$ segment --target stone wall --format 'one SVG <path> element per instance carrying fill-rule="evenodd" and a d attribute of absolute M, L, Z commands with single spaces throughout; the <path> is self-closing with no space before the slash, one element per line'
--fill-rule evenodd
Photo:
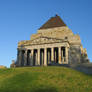
<path fill-rule="evenodd" d="M 55 38 L 60 39 L 68 39 L 69 43 L 74 44 L 80 44 L 81 43 L 80 36 L 78 35 L 74 35 L 72 31 L 67 27 L 58 27 L 54 28 L 44 29 L 38 30 L 38 33 L 36 34 L 31 35 L 31 40 L 35 39 L 42 36 L 45 37 Z"/>
<path fill-rule="evenodd" d="M 70 67 L 71 68 L 79 71 L 87 74 L 91 74 L 92 76 L 92 63 L 83 63 L 81 64 L 71 64 Z"/>
<path fill-rule="evenodd" d="M 80 47 L 76 46 L 78 47 L 74 46 L 70 46 L 69 51 L 69 63 L 72 64 L 80 63 L 81 61 L 81 52 Z"/>
<path fill-rule="evenodd" d="M 35 34 L 31 35 L 31 39 L 29 40 L 22 41 L 18 43 L 18 48 L 23 49 L 36 49 L 47 48 L 58 47 L 62 47 L 62 46 L 66 47 L 67 44 L 68 50 L 68 60 L 69 64 L 81 63 L 88 62 L 88 58 L 87 54 L 86 49 L 85 50 L 81 44 L 80 36 L 78 35 L 73 34 L 73 32 L 67 27 L 57 27 L 55 28 L 43 29 L 37 30 L 39 31 Z"/>

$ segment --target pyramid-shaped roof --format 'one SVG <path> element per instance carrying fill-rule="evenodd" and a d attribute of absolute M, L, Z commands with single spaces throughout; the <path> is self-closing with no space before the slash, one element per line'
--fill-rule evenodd
<path fill-rule="evenodd" d="M 51 17 L 46 23 L 42 25 L 39 29 L 44 29 L 57 27 L 61 27 L 66 26 L 66 25 L 61 18 L 57 15 L 55 17 Z"/>

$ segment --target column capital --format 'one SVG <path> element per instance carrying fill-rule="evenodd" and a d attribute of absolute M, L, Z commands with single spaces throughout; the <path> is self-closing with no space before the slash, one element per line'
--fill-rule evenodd
<path fill-rule="evenodd" d="M 29 50 L 25 49 L 25 53 L 26 52 Z"/>

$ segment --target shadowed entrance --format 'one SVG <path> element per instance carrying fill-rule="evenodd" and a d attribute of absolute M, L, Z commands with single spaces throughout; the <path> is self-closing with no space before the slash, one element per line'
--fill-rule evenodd
<path fill-rule="evenodd" d="M 35 66 L 37 61 L 37 49 L 34 50 L 33 59 L 33 66 Z"/>
<path fill-rule="evenodd" d="M 58 48 L 56 46 L 54 49 L 54 59 L 55 63 L 58 63 Z"/>

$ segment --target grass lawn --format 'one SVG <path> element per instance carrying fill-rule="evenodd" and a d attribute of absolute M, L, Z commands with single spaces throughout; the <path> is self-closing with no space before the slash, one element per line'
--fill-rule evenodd
<path fill-rule="evenodd" d="M 92 92 L 92 75 L 87 75 L 83 73 L 79 72 L 75 70 L 69 69 L 71 68 L 61 67 L 56 67 L 50 66 L 52 67 L 24 67 L 20 68 L 4 69 L 0 69 L 0 92 Z"/>

